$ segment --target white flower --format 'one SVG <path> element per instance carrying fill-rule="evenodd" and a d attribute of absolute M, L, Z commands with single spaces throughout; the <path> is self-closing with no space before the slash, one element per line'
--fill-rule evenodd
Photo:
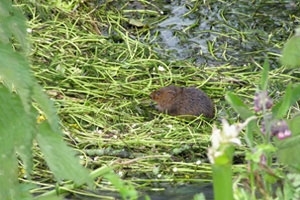
<path fill-rule="evenodd" d="M 208 150 L 208 157 L 211 163 L 214 163 L 215 159 L 216 158 L 224 154 L 225 149 L 223 147 L 222 149 L 223 145 L 233 144 L 237 145 L 241 145 L 241 141 L 239 137 L 239 134 L 242 129 L 252 120 L 256 118 L 257 117 L 253 116 L 249 118 L 243 123 L 239 123 L 230 125 L 224 118 L 222 121 L 222 130 L 217 128 L 214 126 L 212 131 L 211 140 L 212 145 Z"/>
<path fill-rule="evenodd" d="M 211 138 L 212 147 L 215 149 L 218 149 L 220 145 L 221 139 L 221 130 L 219 129 L 214 125 L 213 128 Z"/>
<path fill-rule="evenodd" d="M 243 130 L 240 128 L 240 124 L 236 124 L 230 125 L 229 124 L 225 119 L 222 120 L 223 130 L 223 138 L 222 138 L 224 143 L 232 143 L 237 145 L 241 145 L 241 142 L 238 136 L 240 131 Z"/>
<path fill-rule="evenodd" d="M 221 146 L 221 144 L 227 143 L 231 143 L 239 145 L 241 145 L 241 142 L 238 136 L 238 135 L 241 130 L 239 126 L 240 125 L 232 124 L 234 125 L 229 125 L 229 123 L 225 120 L 223 118 L 222 123 L 223 129 L 221 130 L 215 127 L 217 126 L 214 126 L 213 128 L 211 138 L 212 148 L 217 149 Z"/>
<path fill-rule="evenodd" d="M 229 123 L 224 119 L 222 119 L 223 131 L 224 135 L 229 138 L 230 137 L 237 137 L 240 131 L 239 126 L 239 124 L 235 125 L 237 124 L 229 125 Z"/>

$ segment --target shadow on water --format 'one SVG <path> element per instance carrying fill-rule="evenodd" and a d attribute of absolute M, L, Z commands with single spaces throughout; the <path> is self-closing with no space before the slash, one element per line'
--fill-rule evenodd
<path fill-rule="evenodd" d="M 157 42 L 164 48 L 159 50 L 177 59 L 189 59 L 197 63 L 205 63 L 209 65 L 229 63 L 233 64 L 242 65 L 249 63 L 253 57 L 257 62 L 263 60 L 267 55 L 271 61 L 277 62 L 281 46 L 293 32 L 298 23 L 295 17 L 299 11 L 299 3 L 291 1 L 248 1 L 244 0 L 240 1 L 235 0 L 225 1 L 212 0 L 212 1 L 182 1 L 178 0 L 164 6 L 169 15 L 165 20 L 159 23 L 156 31 L 159 31 L 160 35 Z"/>
<path fill-rule="evenodd" d="M 151 199 L 152 200 L 167 200 L 165 199 L 172 200 L 180 200 L 187 199 L 185 200 L 192 199 L 196 194 L 203 193 L 204 195 L 206 200 L 213 200 L 213 189 L 211 184 L 203 185 L 202 186 L 191 184 L 189 185 L 184 185 L 173 187 L 167 187 L 162 191 L 149 191 L 144 194 L 147 194 Z M 141 197 L 140 200 L 144 199 L 145 198 Z"/>
<path fill-rule="evenodd" d="M 172 187 L 174 186 L 167 185 L 164 187 L 160 188 L 156 190 L 152 189 L 148 191 L 140 191 L 138 200 L 143 200 L 147 197 L 146 196 L 150 197 L 151 200 L 180 200 L 187 199 L 185 200 L 193 199 L 193 197 L 197 194 L 203 193 L 203 196 L 204 194 L 206 200 L 213 200 L 213 189 L 211 184 L 200 185 L 192 184 L 185 184 Z M 105 191 L 95 191 L 94 193 L 102 196 L 103 198 L 101 199 L 111 199 L 120 200 L 122 199 L 118 193 L 119 192 Z M 65 198 L 67 200 L 95 200 L 100 198 L 98 197 L 92 198 L 94 197 L 75 196 L 72 194 L 73 195 Z M 107 198 L 104 197 L 106 196 Z"/>

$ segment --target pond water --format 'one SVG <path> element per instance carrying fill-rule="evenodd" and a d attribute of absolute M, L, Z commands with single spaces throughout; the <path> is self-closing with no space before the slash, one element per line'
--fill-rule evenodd
<path fill-rule="evenodd" d="M 268 56 L 272 64 L 279 64 L 277 62 L 282 45 L 293 32 L 294 28 L 299 25 L 299 21 L 293 16 L 297 16 L 299 12 L 299 3 L 292 1 L 247 1 L 243 0 L 219 1 L 214 0 L 208 1 L 191 1 L 177 0 L 163 6 L 168 13 L 168 18 L 158 24 L 157 30 L 160 34 L 158 41 L 163 48 L 162 53 L 166 53 L 175 59 L 189 59 L 197 63 L 210 65 L 225 64 L 244 65 L 254 60 L 263 62 L 264 58 Z"/>
<path fill-rule="evenodd" d="M 174 187 L 167 187 L 162 191 L 151 191 L 145 192 L 151 199 L 152 200 L 167 200 L 165 199 L 172 200 L 184 200 L 182 199 L 188 200 L 192 200 L 195 195 L 201 193 L 204 195 L 206 200 L 213 200 L 213 188 L 211 184 L 200 185 L 190 184 L 184 184 L 186 185 L 181 185 Z M 140 200 L 144 199 L 145 198 L 141 197 Z"/>

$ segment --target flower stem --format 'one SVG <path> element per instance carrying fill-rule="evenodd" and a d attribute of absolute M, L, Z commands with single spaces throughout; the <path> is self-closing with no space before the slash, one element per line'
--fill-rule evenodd
<path fill-rule="evenodd" d="M 228 164 L 217 165 L 219 164 L 213 164 L 212 167 L 213 174 L 214 192 L 214 199 L 217 200 L 233 200 L 233 190 L 232 185 L 233 187 L 232 180 L 232 167 L 231 163 L 226 163 Z"/>

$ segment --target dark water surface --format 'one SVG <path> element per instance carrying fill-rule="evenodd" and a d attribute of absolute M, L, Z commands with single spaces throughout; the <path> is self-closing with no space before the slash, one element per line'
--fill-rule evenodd
<path fill-rule="evenodd" d="M 210 65 L 222 64 L 227 63 L 239 65 L 243 65 L 249 63 L 253 58 L 257 61 L 262 61 L 267 56 L 276 63 L 283 44 L 293 32 L 294 28 L 300 23 L 294 16 L 299 15 L 299 2 L 293 1 L 248 1 L 244 0 L 214 1 L 198 1 L 183 1 L 177 0 L 163 6 L 170 14 L 164 21 L 160 22 L 157 29 L 160 33 L 159 40 L 160 45 L 164 47 L 164 52 L 177 59 L 190 59 L 198 63 Z"/>
<path fill-rule="evenodd" d="M 147 196 L 152 200 L 192 200 L 195 195 L 201 193 L 205 196 L 206 200 L 213 200 L 213 189 L 211 184 L 200 185 L 192 184 L 185 184 L 183 185 L 173 186 L 167 185 L 164 187 L 159 188 L 157 191 L 152 190 L 148 191 L 139 191 L 139 196 L 138 200 L 144 200 L 147 194 Z M 103 199 L 105 199 L 105 196 L 112 197 L 117 200 L 121 200 L 121 199 L 120 195 L 116 192 L 106 191 L 96 191 L 93 193 L 103 196 Z M 64 199 L 69 200 L 94 200 L 99 199 L 99 197 L 95 197 L 75 196 L 72 194 L 73 195 Z"/>
<path fill-rule="evenodd" d="M 186 184 L 188 185 L 183 185 L 175 187 L 168 187 L 163 191 L 156 192 L 152 191 L 146 192 L 146 193 L 151 199 L 152 200 L 167 200 L 165 199 L 172 200 L 192 200 L 195 195 L 201 193 L 203 193 L 206 199 L 207 200 L 213 200 L 213 188 L 211 184 L 207 184 L 202 186 L 193 184 Z M 141 197 L 140 200 L 144 199 L 145 198 Z"/>

